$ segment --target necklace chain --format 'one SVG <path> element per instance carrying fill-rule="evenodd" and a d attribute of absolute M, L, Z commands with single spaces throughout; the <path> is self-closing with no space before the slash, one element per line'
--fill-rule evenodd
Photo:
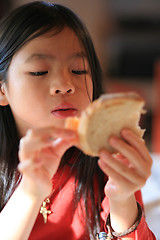
<path fill-rule="evenodd" d="M 44 200 L 40 209 L 40 214 L 42 214 L 45 225 L 47 222 L 48 214 L 49 216 L 52 212 L 53 211 L 49 210 L 48 211 L 47 204 L 50 204 L 50 198 L 59 184 L 59 183 L 63 176 L 64 172 L 65 171 L 63 171 L 59 179 L 57 184 L 56 185 L 56 186 L 52 191 L 50 195 Z"/>
<path fill-rule="evenodd" d="M 42 214 L 45 225 L 47 222 L 48 214 L 49 216 L 52 212 L 52 211 L 47 209 L 47 204 L 51 203 L 50 202 L 50 198 L 59 184 L 59 183 L 63 176 L 64 174 L 65 168 L 64 166 L 63 171 L 57 183 L 55 188 L 54 188 L 49 196 L 44 200 L 40 209 L 40 214 Z M 78 154 L 78 157 L 77 155 L 76 160 L 78 159 L 80 154 Z"/>

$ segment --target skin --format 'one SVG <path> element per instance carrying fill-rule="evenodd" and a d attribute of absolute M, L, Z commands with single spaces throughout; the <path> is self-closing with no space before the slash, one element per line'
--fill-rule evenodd
<path fill-rule="evenodd" d="M 93 86 L 89 66 L 85 57 L 85 53 L 78 39 L 72 30 L 66 27 L 59 34 L 53 35 L 53 31 L 48 33 L 33 40 L 18 51 L 14 56 L 9 67 L 8 76 L 7 81 L 1 84 L 0 101 L 1 105 L 10 105 L 19 133 L 21 137 L 19 149 L 19 157 L 20 163 L 18 167 L 23 176 L 22 180 L 18 187 L 4 208 L 0 215 L 0 223 L 3 230 L 1 233 L 4 239 L 27 239 L 33 226 L 43 200 L 52 192 L 52 177 L 57 170 L 62 156 L 66 150 L 78 142 L 77 134 L 72 131 L 64 129 L 65 118 L 59 119 L 50 112 L 61 104 L 68 103 L 73 104 L 77 110 L 75 115 L 79 117 L 81 113 L 88 105 L 92 98 Z M 40 72 L 42 71 L 48 73 L 41 76 L 33 76 L 32 72 Z M 12 226 L 9 231 L 5 231 L 8 225 Z M 13 216 L 9 220 L 5 216 Z M 85 64 L 85 74 L 83 73 L 84 69 Z M 16 220 L 13 218 L 16 214 Z"/>
<path fill-rule="evenodd" d="M 60 119 L 50 113 L 57 105 L 68 102 L 74 105 L 77 109 L 76 116 L 80 116 L 81 112 L 88 106 L 92 98 L 93 86 L 89 66 L 85 57 L 77 57 L 77 53 L 85 54 L 84 50 L 72 30 L 66 27 L 59 34 L 53 35 L 49 33 L 42 36 L 38 37 L 27 44 L 14 55 L 9 68 L 7 81 L 1 85 L 0 100 L 0 105 L 5 105 L 9 104 L 13 113 L 21 139 L 19 149 L 19 169 L 23 176 L 22 180 L 18 187 L 4 208 L 0 216 L 0 224 L 4 231 L 0 234 L 6 239 L 27 239 L 32 228 L 43 200 L 51 193 L 52 189 L 51 179 L 57 170 L 62 156 L 67 149 L 74 145 L 78 145 L 78 138 L 76 132 L 64 129 L 65 118 Z M 109 141 L 111 146 L 121 154 L 114 156 L 106 150 L 102 149 L 98 163 L 100 167 L 109 178 L 105 188 L 105 194 L 109 198 L 111 219 L 111 223 L 114 230 L 120 232 L 125 230 L 133 224 L 137 216 L 137 207 L 134 192 L 142 187 L 145 183 L 151 172 L 152 161 L 143 141 L 128 129 L 122 129 L 122 139 L 112 136 Z M 84 70 L 84 61 L 87 74 L 77 74 L 76 70 L 80 71 Z M 33 76 L 32 72 L 42 72 L 46 72 L 41 76 Z M 10 231 L 5 231 L 5 226 L 11 225 Z M 15 211 L 16 207 L 17 204 L 19 211 Z M 34 54 L 39 54 L 34 57 L 30 57 Z M 25 207 L 21 204 L 25 201 Z M 4 217 L 13 215 L 9 218 Z M 16 221 L 14 216 L 16 213 Z"/>
<path fill-rule="evenodd" d="M 39 128 L 53 125 L 59 127 L 63 127 L 65 119 L 58 119 L 50 113 L 57 106 L 66 102 L 72 103 L 78 111 L 75 115 L 80 116 L 81 111 L 85 109 L 88 105 L 92 96 L 93 89 L 91 76 L 88 62 L 85 57 L 85 53 L 76 36 L 72 30 L 68 28 L 66 28 L 58 34 L 53 35 L 53 31 L 44 35 L 34 39 L 18 51 L 13 58 L 9 68 L 7 81 L 3 86 L 3 91 L 11 108 L 21 136 L 24 136 L 27 130 L 30 129 Z M 85 66 L 86 74 L 82 73 L 78 74 L 74 71 L 84 71 L 84 64 Z M 88 98 L 85 81 L 85 77 L 86 79 L 89 96 Z M 41 75 L 33 76 L 37 72 L 42 72 Z"/>
<path fill-rule="evenodd" d="M 104 173 L 109 176 L 109 180 L 105 187 L 105 192 L 106 196 L 108 196 L 110 204 L 111 220 L 112 226 L 115 231 L 120 232 L 124 231 L 133 225 L 138 214 L 136 201 L 134 193 L 143 187 L 151 173 L 152 160 L 146 147 L 144 141 L 135 135 L 131 130 L 127 129 L 123 129 L 121 132 L 122 139 L 115 136 L 110 137 L 109 142 L 112 147 L 120 154 L 114 155 L 110 153 L 104 149 L 100 153 L 99 165 L 101 169 L 103 169 Z M 128 240 L 131 238 L 124 238 Z"/>

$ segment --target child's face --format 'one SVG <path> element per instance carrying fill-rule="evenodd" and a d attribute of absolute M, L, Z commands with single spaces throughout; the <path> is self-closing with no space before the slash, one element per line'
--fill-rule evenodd
<path fill-rule="evenodd" d="M 32 40 L 18 51 L 14 56 L 11 62 L 8 72 L 7 80 L 4 84 L 4 91 L 12 111 L 21 136 L 23 136 L 28 128 L 32 128 L 43 127 L 51 125 L 62 127 L 66 118 L 70 116 L 80 116 L 81 112 L 87 107 L 92 98 L 93 88 L 90 70 L 88 62 L 85 56 L 85 52 L 74 32 L 66 26 L 61 32 L 55 35 L 47 34 L 38 37 Z M 83 71 L 87 71 L 86 75 Z"/>

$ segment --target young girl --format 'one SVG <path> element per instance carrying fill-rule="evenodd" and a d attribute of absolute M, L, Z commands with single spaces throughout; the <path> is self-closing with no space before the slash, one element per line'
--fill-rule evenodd
<path fill-rule="evenodd" d="M 101 70 L 89 35 L 85 27 L 77 16 L 70 10 L 60 5 L 43 2 L 34 2 L 25 5 L 15 10 L 0 23 L 0 134 L 0 189 L 1 193 L 0 206 L 1 210 L 0 219 L 1 240 L 53 240 L 66 239 L 71 240 L 98 239 L 125 239 L 148 240 L 155 239 L 154 235 L 148 228 L 142 212 L 143 205 L 140 190 L 150 175 L 152 161 L 143 141 L 128 129 L 122 129 L 122 139 L 112 136 L 109 141 L 111 146 L 120 154 L 113 155 L 103 148 L 99 155 L 99 159 L 84 155 L 78 148 L 78 139 L 76 132 L 64 129 L 64 122 L 68 116 L 80 116 L 81 112 L 95 99 L 102 95 L 101 78 Z"/>

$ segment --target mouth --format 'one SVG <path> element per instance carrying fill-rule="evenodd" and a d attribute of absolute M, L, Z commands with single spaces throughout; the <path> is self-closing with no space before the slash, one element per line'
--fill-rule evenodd
<path fill-rule="evenodd" d="M 63 119 L 69 117 L 73 117 L 77 115 L 77 113 L 78 109 L 72 105 L 67 103 L 63 103 L 65 104 L 62 104 L 58 106 L 53 110 L 51 112 L 52 115 L 58 118 Z"/>

